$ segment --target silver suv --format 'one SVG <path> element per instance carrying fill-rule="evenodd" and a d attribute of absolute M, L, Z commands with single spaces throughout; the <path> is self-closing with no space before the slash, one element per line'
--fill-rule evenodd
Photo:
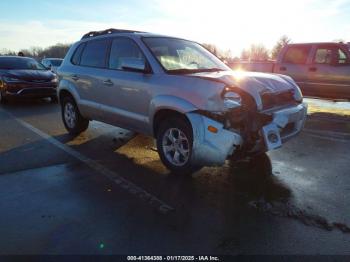
<path fill-rule="evenodd" d="M 204 166 L 221 165 L 229 158 L 233 160 L 262 153 L 279 147 L 286 141 L 295 136 L 301 131 L 306 117 L 307 107 L 302 101 L 302 95 L 296 83 L 289 76 L 233 71 L 198 43 L 182 39 L 128 30 L 109 29 L 104 31 L 90 32 L 72 46 L 58 71 L 60 78 L 58 94 L 62 108 L 62 116 L 64 124 L 69 133 L 76 135 L 87 129 L 90 120 L 96 120 L 155 137 L 160 158 L 166 167 L 175 173 L 191 173 Z"/>

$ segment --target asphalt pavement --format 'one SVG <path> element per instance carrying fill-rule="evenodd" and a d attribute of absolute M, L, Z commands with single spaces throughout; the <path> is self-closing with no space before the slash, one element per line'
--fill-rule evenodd
<path fill-rule="evenodd" d="M 62 124 L 59 105 L 43 100 L 30 101 L 14 101 L 0 108 L 0 254 L 184 254 L 335 254 L 350 255 L 350 249 L 350 121 L 347 117 L 321 112 L 309 116 L 305 129 L 297 138 L 290 141 L 281 148 L 253 161 L 247 161 L 236 164 L 228 162 L 222 167 L 205 168 L 191 176 L 176 176 L 169 173 L 161 163 L 151 138 L 97 122 L 91 122 L 90 127 L 86 132 L 75 138 L 68 135 Z"/>

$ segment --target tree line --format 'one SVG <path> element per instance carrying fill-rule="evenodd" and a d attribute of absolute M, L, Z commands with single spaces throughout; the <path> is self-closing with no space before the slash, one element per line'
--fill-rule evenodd
<path fill-rule="evenodd" d="M 291 43 L 291 39 L 284 35 L 277 42 L 271 50 L 267 48 L 262 44 L 253 44 L 249 47 L 242 50 L 240 57 L 233 57 L 230 50 L 222 51 L 212 44 L 204 44 L 202 45 L 215 55 L 221 59 L 229 63 L 241 60 L 258 61 L 266 61 L 276 59 L 279 53 L 285 45 Z"/>
<path fill-rule="evenodd" d="M 241 60 L 260 61 L 266 61 L 272 59 L 276 59 L 281 49 L 287 44 L 291 42 L 291 39 L 286 36 L 282 36 L 271 50 L 267 49 L 264 45 L 260 44 L 253 44 L 248 48 L 242 50 L 240 57 L 233 57 L 230 50 L 223 51 L 213 44 L 204 43 L 203 46 L 215 55 L 221 59 L 229 63 Z M 45 58 L 64 58 L 69 49 L 71 45 L 69 44 L 57 44 L 46 48 L 36 47 L 32 47 L 28 49 L 24 49 L 20 50 L 25 56 L 34 58 L 39 61 Z M 0 55 L 17 55 L 17 53 L 10 50 L 0 50 Z"/>
<path fill-rule="evenodd" d="M 69 49 L 71 45 L 69 44 L 62 44 L 58 43 L 58 44 L 45 48 L 37 47 L 32 47 L 28 49 L 23 49 L 19 51 L 23 53 L 25 57 L 31 57 L 36 59 L 39 61 L 43 59 L 44 58 L 64 58 Z M 0 55 L 9 55 L 11 56 L 19 54 L 13 51 L 9 50 L 4 49 L 6 50 L 0 50 Z"/>

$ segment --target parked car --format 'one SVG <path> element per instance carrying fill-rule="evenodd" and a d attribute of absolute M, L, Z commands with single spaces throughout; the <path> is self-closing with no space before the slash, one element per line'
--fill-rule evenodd
<path fill-rule="evenodd" d="M 229 158 L 234 159 L 262 153 L 277 148 L 300 132 L 305 120 L 307 108 L 303 101 L 302 95 L 296 83 L 288 76 L 257 73 L 235 73 L 230 68 L 200 45 L 191 41 L 147 33 L 125 30 L 112 29 L 104 31 L 87 33 L 81 40 L 72 46 L 58 71 L 60 78 L 58 94 L 61 105 L 63 122 L 69 133 L 76 135 L 87 129 L 90 120 L 96 120 L 155 137 L 160 158 L 166 167 L 175 173 L 191 173 L 204 166 L 221 165 Z"/>
<path fill-rule="evenodd" d="M 57 69 L 62 63 L 63 59 L 55 58 L 46 58 L 41 61 L 41 62 L 44 66 L 52 71 L 52 72 L 57 73 Z"/>
<path fill-rule="evenodd" d="M 58 79 L 56 75 L 32 58 L 11 56 L 0 56 L 0 102 L 3 103 L 7 101 L 11 97 L 16 97 L 39 98 L 50 97 L 53 101 L 57 101 L 57 95 L 56 90 L 58 83 Z"/>
<path fill-rule="evenodd" d="M 293 78 L 300 87 L 304 95 L 313 97 L 350 100 L 350 56 L 349 45 L 342 43 L 310 43 L 306 44 L 289 44 L 281 51 L 276 62 L 250 62 L 234 63 L 230 65 L 233 69 L 242 68 L 250 71 L 274 73 L 287 75 Z"/>

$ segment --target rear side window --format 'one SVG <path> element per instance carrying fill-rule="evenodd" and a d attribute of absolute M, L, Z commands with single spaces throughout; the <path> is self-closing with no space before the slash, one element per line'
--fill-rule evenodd
<path fill-rule="evenodd" d="M 299 64 L 305 64 L 307 60 L 309 53 L 311 49 L 311 46 L 296 46 L 294 47 L 289 47 L 284 57 L 283 61 L 284 63 Z"/>
<path fill-rule="evenodd" d="M 76 65 L 79 65 L 82 52 L 85 46 L 85 43 L 81 44 L 80 44 L 76 50 L 72 58 L 71 62 Z"/>
<path fill-rule="evenodd" d="M 332 63 L 341 64 L 345 64 L 349 61 L 347 56 L 345 52 L 339 48 L 337 47 L 319 47 L 316 51 L 314 62 L 318 64 L 334 64 Z"/>
<path fill-rule="evenodd" d="M 104 68 L 106 65 L 106 59 L 108 51 L 109 45 L 109 41 L 107 38 L 106 40 L 102 40 L 92 41 L 87 43 L 85 48 L 83 51 L 81 58 L 80 65 L 84 66 L 95 67 Z"/>
<path fill-rule="evenodd" d="M 123 70 L 122 66 L 124 63 L 124 61 L 126 61 L 138 63 L 145 63 L 146 61 L 141 51 L 137 45 L 133 41 L 133 40 L 126 38 L 117 38 L 113 40 L 111 48 L 109 63 L 109 68 L 112 69 Z"/>

